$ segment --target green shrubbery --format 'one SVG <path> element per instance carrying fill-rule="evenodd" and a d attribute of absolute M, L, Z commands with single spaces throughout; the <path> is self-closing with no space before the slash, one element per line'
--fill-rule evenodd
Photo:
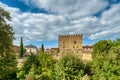
<path fill-rule="evenodd" d="M 117 43 L 120 43 L 120 39 L 115 40 L 117 41 L 106 40 L 100 41 L 95 44 L 94 43 L 93 51 L 92 55 L 93 53 L 93 58 L 92 65 L 91 65 L 93 73 L 94 73 L 91 77 L 91 79 L 96 80 L 101 80 L 99 79 L 104 80 L 112 80 L 110 79 L 120 80 L 120 46 L 119 48 L 120 44 Z"/>
<path fill-rule="evenodd" d="M 71 54 L 67 54 L 65 55 L 56 63 L 55 72 L 55 80 L 78 80 L 82 78 L 84 74 L 84 65 L 80 59 L 78 57 Z"/>
<path fill-rule="evenodd" d="M 42 52 L 43 53 L 40 53 L 37 55 L 30 53 L 32 54 L 28 56 L 25 61 L 23 65 L 23 66 L 18 73 L 18 78 L 20 79 L 24 79 L 22 80 L 26 79 L 33 78 L 36 80 L 40 80 L 38 79 L 42 80 L 40 79 L 45 80 L 53 80 L 53 75 L 52 77 L 55 62 L 56 61 L 52 58 L 53 57 L 48 54 L 46 54 Z"/>

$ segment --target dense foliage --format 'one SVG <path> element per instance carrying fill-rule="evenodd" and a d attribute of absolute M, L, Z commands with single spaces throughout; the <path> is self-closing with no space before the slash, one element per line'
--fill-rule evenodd
<path fill-rule="evenodd" d="M 10 80 L 16 78 L 16 69 L 17 69 L 16 67 L 17 63 L 15 53 L 14 54 L 12 49 L 13 47 L 12 41 L 13 43 L 14 35 L 13 37 L 14 33 L 12 28 L 8 23 L 7 25 L 6 20 L 10 20 L 10 18 L 9 13 L 2 8 L 0 6 L 0 80 L 8 80 L 8 79 Z"/>
<path fill-rule="evenodd" d="M 92 52 L 93 56 L 92 66 L 91 64 L 92 68 L 92 70 L 94 74 L 91 76 L 91 79 L 96 80 L 101 80 L 99 79 L 106 80 L 120 80 L 120 49 L 119 45 L 120 47 L 119 41 L 120 43 L 120 39 L 115 40 L 117 41 L 106 40 L 100 41 L 95 44 L 94 43 L 93 54 Z"/>
<path fill-rule="evenodd" d="M 55 72 L 55 80 L 78 80 L 82 79 L 84 72 L 84 66 L 82 62 L 78 57 L 71 54 L 67 54 L 65 55 L 60 59 L 56 65 Z"/>
<path fill-rule="evenodd" d="M 37 55 L 34 55 L 32 52 L 30 56 L 29 54 L 29 56 L 25 58 L 23 66 L 20 70 L 18 74 L 18 78 L 23 79 L 24 80 L 27 74 L 28 75 L 30 73 L 33 68 L 39 68 L 39 66 L 41 66 L 37 57 Z"/>
<path fill-rule="evenodd" d="M 42 80 L 40 79 L 45 80 L 53 80 L 53 75 L 51 74 L 53 74 L 52 70 L 53 72 L 55 60 L 53 59 L 51 55 L 43 53 L 40 52 L 38 55 L 36 55 L 32 53 L 30 54 L 32 55 L 30 55 L 26 58 L 24 63 L 23 66 L 18 73 L 18 78 L 25 80 L 24 79 L 30 80 L 28 79 L 31 78 L 34 80 L 35 79 L 36 80 L 40 80 L 38 79 Z"/>

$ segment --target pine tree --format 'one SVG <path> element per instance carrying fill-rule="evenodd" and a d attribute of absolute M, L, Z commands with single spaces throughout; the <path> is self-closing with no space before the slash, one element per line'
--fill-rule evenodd
<path fill-rule="evenodd" d="M 23 57 L 24 52 L 23 43 L 23 38 L 21 36 L 20 47 L 19 57 Z"/>
<path fill-rule="evenodd" d="M 41 48 L 41 52 L 45 53 L 44 52 L 44 45 L 42 43 Z"/>
<path fill-rule="evenodd" d="M 10 20 L 9 12 L 5 11 L 4 9 L 0 7 L 0 80 L 6 80 L 10 79 L 8 80 L 15 79 L 16 77 L 17 62 L 15 54 L 13 51 L 13 45 L 14 33 L 12 28 L 8 23 L 7 25 L 6 20 Z"/>

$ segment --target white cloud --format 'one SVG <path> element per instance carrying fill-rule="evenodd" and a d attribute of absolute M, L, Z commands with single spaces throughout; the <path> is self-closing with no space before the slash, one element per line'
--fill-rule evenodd
<path fill-rule="evenodd" d="M 95 14 L 96 13 L 97 13 L 102 10 L 106 7 L 108 6 L 108 2 L 104 0 L 24 0 L 27 5 L 32 6 L 39 8 L 42 8 L 53 13 L 60 14 L 67 16 L 72 16 L 68 18 L 77 18 L 86 16 Z"/>
<path fill-rule="evenodd" d="M 120 34 L 120 26 L 116 26 L 118 27 L 114 26 L 113 28 L 99 32 L 90 36 L 91 39 L 95 39 L 109 37 L 114 38 L 114 35 L 116 38 L 116 34 L 118 38 L 119 36 L 120 38 L 120 35 L 117 35 Z"/>
<path fill-rule="evenodd" d="M 116 4 L 112 5 L 110 9 L 103 12 L 102 14 L 102 18 L 101 19 L 102 23 L 110 25 L 112 25 L 120 22 L 120 3 L 118 4 Z"/>
<path fill-rule="evenodd" d="M 58 34 L 63 34 L 80 33 L 84 33 L 82 34 L 86 37 L 89 37 L 89 39 L 96 39 L 108 37 L 110 36 L 113 37 L 113 35 L 116 35 L 116 37 L 119 37 L 120 31 L 119 26 L 120 28 L 120 4 L 118 4 L 112 5 L 110 9 L 108 10 L 106 10 L 102 13 L 100 18 L 99 18 L 93 15 L 96 13 L 100 13 L 98 12 L 104 9 L 108 6 L 108 2 L 107 2 L 104 0 L 25 0 L 27 4 L 32 6 L 35 5 L 35 7 L 40 8 L 42 8 L 49 12 L 50 10 L 52 14 L 38 13 L 22 12 L 17 8 L 10 7 L 0 2 L 0 6 L 4 8 L 11 13 L 12 20 L 13 21 L 9 23 L 13 26 L 13 28 L 16 34 L 15 33 L 16 40 L 14 41 L 17 45 L 18 44 L 20 40 L 19 40 L 22 35 L 24 38 L 24 42 L 35 41 L 53 40 L 57 40 Z"/>
<path fill-rule="evenodd" d="M 112 5 L 110 9 L 105 11 L 102 13 L 100 21 L 102 25 L 103 23 L 104 27 L 104 30 L 101 31 L 91 35 L 90 38 L 91 39 L 95 39 L 108 37 L 112 37 L 116 36 L 114 37 L 119 38 L 120 36 L 119 37 L 120 31 L 120 4 L 116 4 Z"/>

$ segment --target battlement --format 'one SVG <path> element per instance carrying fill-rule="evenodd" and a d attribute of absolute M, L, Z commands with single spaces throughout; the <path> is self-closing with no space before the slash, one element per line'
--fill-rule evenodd
<path fill-rule="evenodd" d="M 59 49 L 61 53 L 67 53 L 65 52 L 74 53 L 80 53 L 82 48 L 82 34 L 71 34 L 69 35 L 59 35 L 59 40 L 58 38 L 59 44 Z"/>
<path fill-rule="evenodd" d="M 63 35 L 59 35 L 59 37 L 72 37 L 81 36 L 82 38 L 82 34 L 71 34 L 67 35 L 69 34 L 65 34 Z"/>

